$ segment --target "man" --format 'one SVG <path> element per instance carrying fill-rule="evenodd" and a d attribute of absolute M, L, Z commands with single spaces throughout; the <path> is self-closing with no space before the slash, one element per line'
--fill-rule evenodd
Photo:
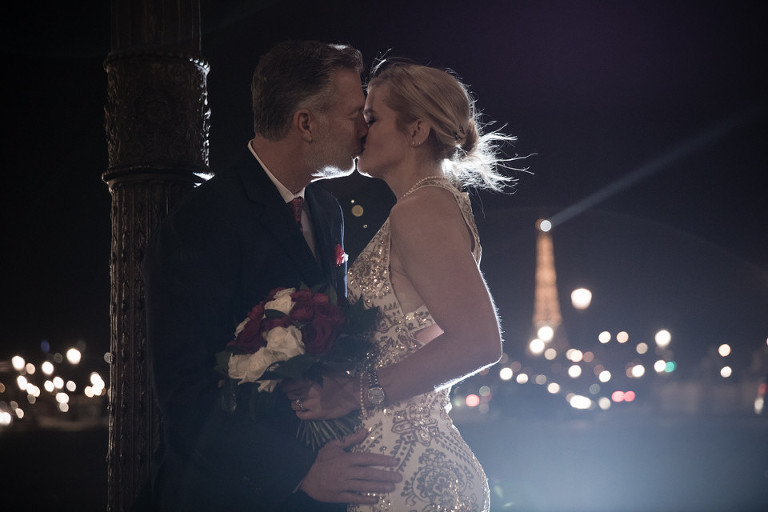
<path fill-rule="evenodd" d="M 153 464 L 155 505 L 158 510 L 180 511 L 343 510 L 343 502 L 372 503 L 367 493 L 391 490 L 399 474 L 380 468 L 395 465 L 395 461 L 379 454 L 352 454 L 343 449 L 363 439 L 360 432 L 341 442 L 332 442 L 315 454 L 296 440 L 297 420 L 287 397 L 275 390 L 275 407 L 256 421 L 249 413 L 246 398 L 253 384 L 239 385 L 233 400 L 223 400 L 214 358 L 233 337 L 234 327 L 246 317 L 247 312 L 274 288 L 331 283 L 342 297 L 346 295 L 346 265 L 336 256 L 343 237 L 343 216 L 335 198 L 310 182 L 319 175 L 327 177 L 350 172 L 368 129 L 362 117 L 364 97 L 360 80 L 362 61 L 357 49 L 314 42 L 288 42 L 279 44 L 260 59 L 252 81 L 255 137 L 250 141 L 245 161 L 229 172 L 219 174 L 192 192 L 162 225 L 148 250 L 144 264 L 148 333 L 153 382 L 162 415 L 164 436 L 159 460 Z M 304 204 L 294 212 L 287 202 L 302 196 Z"/>

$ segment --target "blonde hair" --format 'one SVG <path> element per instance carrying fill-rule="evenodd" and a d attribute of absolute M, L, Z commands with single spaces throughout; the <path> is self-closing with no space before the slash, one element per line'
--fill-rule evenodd
<path fill-rule="evenodd" d="M 496 170 L 511 159 L 500 157 L 500 146 L 517 139 L 497 132 L 483 134 L 474 100 L 465 86 L 449 72 L 400 60 L 387 59 L 379 62 L 374 66 L 368 88 L 384 85 L 389 85 L 389 96 L 383 101 L 398 114 L 398 124 L 404 130 L 406 125 L 418 119 L 428 121 L 432 127 L 428 140 L 436 159 L 442 162 L 443 172 L 460 188 L 469 187 L 482 188 L 501 191 L 514 182 L 514 178 L 502 174 Z"/>

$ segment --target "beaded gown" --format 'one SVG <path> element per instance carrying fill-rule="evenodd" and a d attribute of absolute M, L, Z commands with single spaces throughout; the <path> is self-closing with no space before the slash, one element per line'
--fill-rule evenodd
<path fill-rule="evenodd" d="M 399 463 L 396 469 L 404 477 L 393 492 L 381 495 L 375 506 L 349 505 L 348 512 L 449 512 L 480 512 L 489 510 L 489 491 L 486 477 L 480 464 L 453 424 L 449 414 L 451 406 L 449 396 L 450 389 L 446 388 L 368 411 L 364 414 L 363 425 L 371 434 L 355 449 L 362 451 L 387 454 L 396 457 Z M 351 303 L 362 299 L 366 307 L 379 307 L 380 311 L 374 338 L 374 366 L 382 368 L 398 362 L 422 346 L 413 334 L 436 323 L 424 305 L 413 311 L 403 311 L 393 289 L 390 272 L 390 224 L 388 218 L 350 268 L 348 275 L 348 292 Z M 420 186 L 438 186 L 452 193 L 474 240 L 473 254 L 476 261 L 480 261 L 481 249 L 469 199 L 446 179 L 436 177 L 425 182 Z"/>

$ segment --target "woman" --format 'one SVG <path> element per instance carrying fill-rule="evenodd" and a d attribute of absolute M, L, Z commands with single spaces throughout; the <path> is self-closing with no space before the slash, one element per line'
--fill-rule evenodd
<path fill-rule="evenodd" d="M 403 479 L 392 493 L 380 495 L 375 506 L 350 505 L 348 510 L 415 510 L 488 511 L 489 495 L 485 473 L 448 416 L 450 385 L 496 362 L 501 356 L 501 336 L 493 302 L 478 266 L 481 250 L 469 200 L 459 188 L 477 186 L 500 190 L 509 179 L 495 172 L 492 142 L 511 139 L 497 134 L 480 135 L 472 100 L 464 87 L 451 75 L 438 69 L 406 63 L 395 63 L 378 69 L 369 85 L 364 115 L 370 128 L 357 167 L 364 173 L 384 180 L 398 199 L 387 220 L 347 273 L 350 301 L 364 300 L 366 307 L 380 307 L 371 363 L 355 377 L 341 376 L 326 378 L 323 387 L 315 385 L 297 397 L 294 406 L 300 419 L 335 418 L 359 409 L 369 436 L 355 449 L 396 456 Z"/>

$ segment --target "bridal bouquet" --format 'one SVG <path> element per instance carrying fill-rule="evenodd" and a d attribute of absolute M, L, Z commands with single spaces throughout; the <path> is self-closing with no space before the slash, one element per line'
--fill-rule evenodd
<path fill-rule="evenodd" d="M 227 377 L 224 383 L 228 391 L 224 396 L 235 396 L 234 384 L 255 383 L 250 399 L 250 413 L 257 418 L 276 400 L 272 394 L 283 379 L 303 380 L 308 379 L 321 383 L 323 373 L 352 371 L 365 357 L 371 345 L 367 334 L 375 324 L 377 309 L 365 309 L 361 301 L 349 306 L 339 306 L 333 287 L 310 289 L 303 285 L 301 288 L 279 288 L 271 291 L 267 297 L 248 312 L 247 316 L 235 329 L 234 338 L 217 357 L 217 369 Z M 297 436 L 313 449 L 318 449 L 329 440 L 342 437 L 352 432 L 359 421 L 356 412 L 345 417 L 332 420 L 306 420 L 301 422 Z"/>

